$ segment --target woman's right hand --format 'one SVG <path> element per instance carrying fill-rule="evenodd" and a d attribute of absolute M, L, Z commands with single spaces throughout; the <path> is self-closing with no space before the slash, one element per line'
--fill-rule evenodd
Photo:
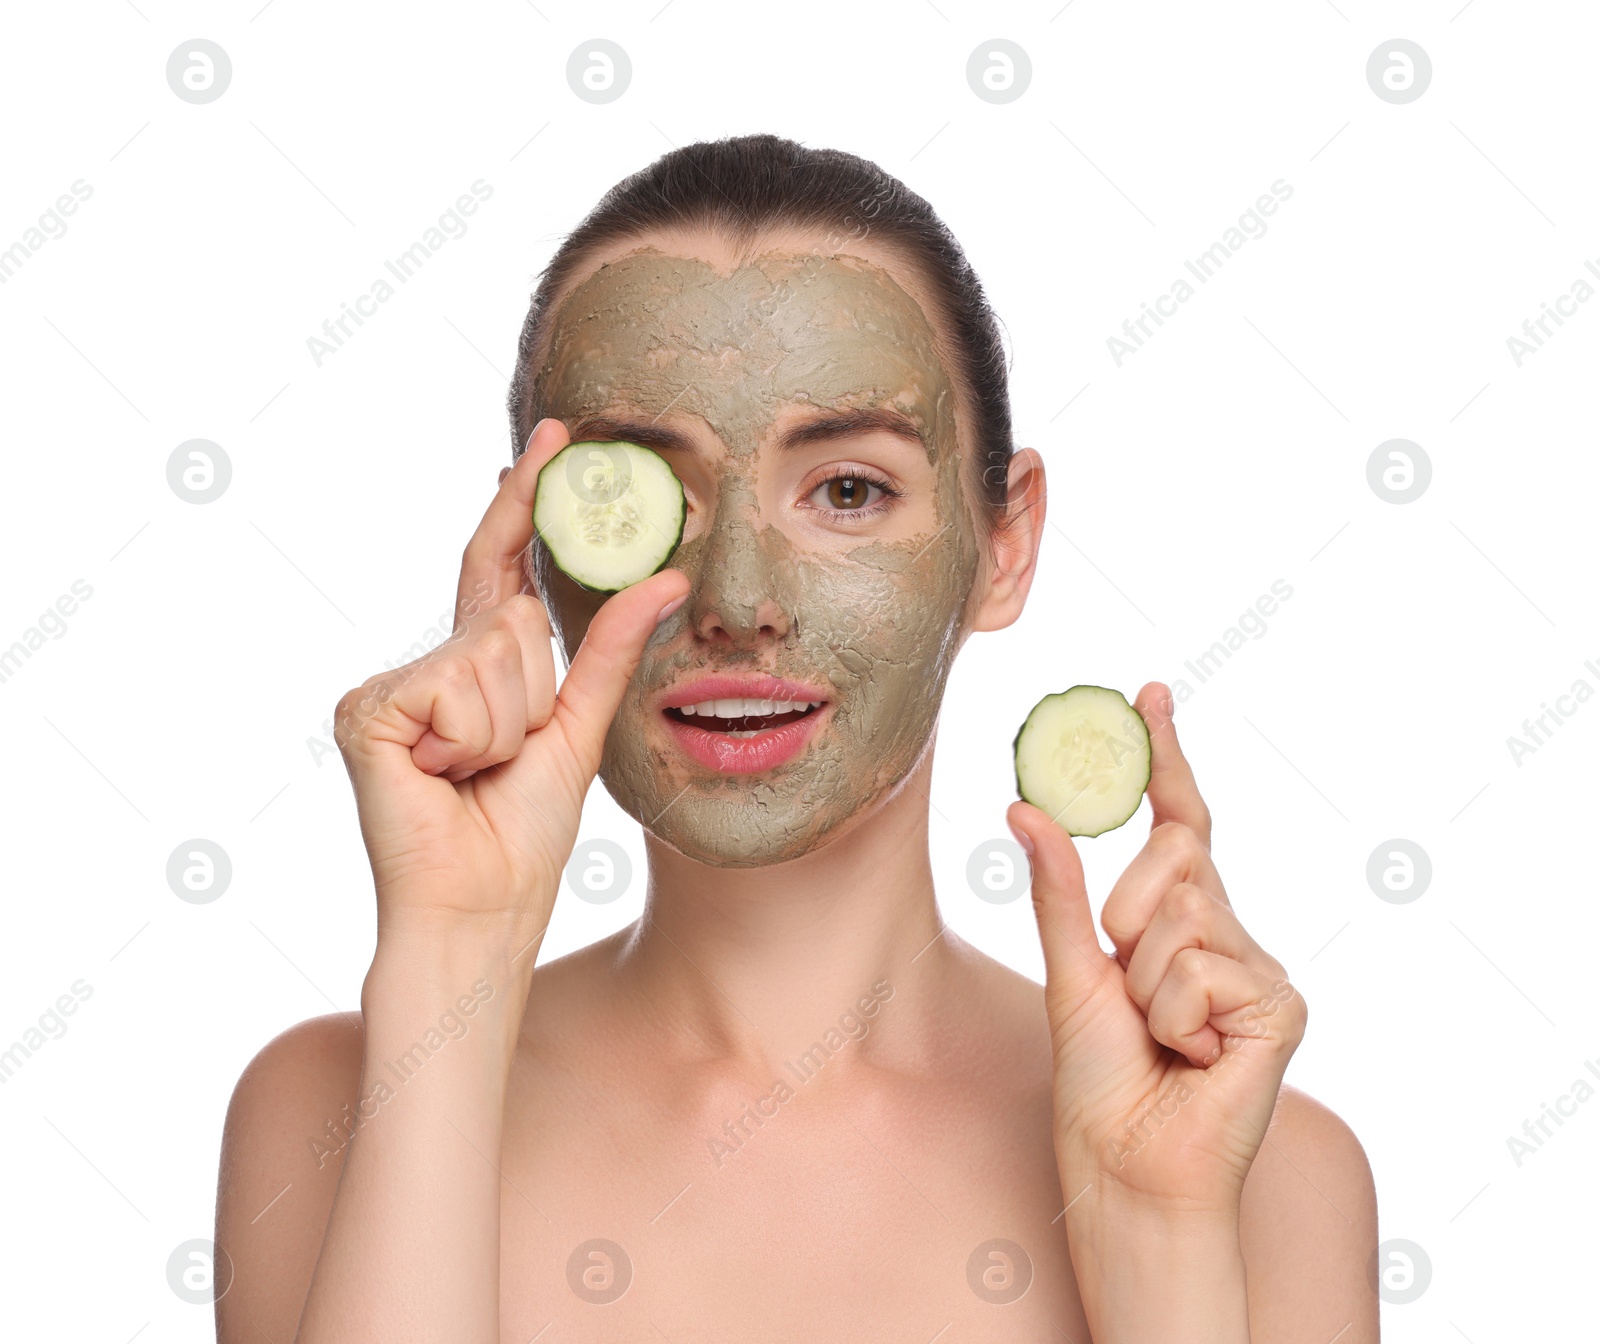
<path fill-rule="evenodd" d="M 557 692 L 548 614 L 525 582 L 524 557 L 533 535 L 532 508 L 538 470 L 570 440 L 562 422 L 547 419 L 537 427 L 523 456 L 508 470 L 463 555 L 455 631 L 449 640 L 419 660 L 370 678 L 341 698 L 335 713 L 335 735 L 352 782 L 379 903 L 379 937 L 403 924 L 427 933 L 510 921 L 510 931 L 536 938 L 546 926 L 577 832 L 586 791 L 598 770 L 605 737 L 644 647 L 660 618 L 688 592 L 682 572 L 666 569 L 607 598 L 595 616 Z"/>

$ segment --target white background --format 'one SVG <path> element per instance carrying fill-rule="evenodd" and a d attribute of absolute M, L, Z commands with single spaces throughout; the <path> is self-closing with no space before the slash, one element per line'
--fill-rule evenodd
<path fill-rule="evenodd" d="M 102 3 L 9 8 L 0 59 L 0 249 L 12 246 L 80 178 L 93 195 L 0 286 L 5 471 L 0 650 L 82 579 L 93 594 L 0 687 L 7 853 L 0 1048 L 20 1038 L 80 979 L 93 993 L 1 1086 L 8 1322 L 18 1338 L 209 1339 L 212 1315 L 169 1291 L 165 1264 L 179 1243 L 211 1235 L 220 1126 L 236 1076 L 263 1042 L 301 1018 L 355 1006 L 372 947 L 372 894 L 346 773 L 321 728 L 342 692 L 396 660 L 451 608 L 460 552 L 511 454 L 503 400 L 533 275 L 603 189 L 677 143 L 763 129 L 866 155 L 928 197 L 964 243 L 1008 329 L 1019 443 L 1040 448 L 1052 474 L 1051 527 L 1029 610 L 1015 628 L 970 642 L 945 700 L 932 803 L 941 906 L 959 934 L 1038 979 L 1043 973 L 1030 903 L 986 904 L 966 886 L 968 855 L 1004 830 L 1013 731 L 1036 698 L 1073 683 L 1190 682 L 1178 727 L 1216 819 L 1215 855 L 1242 918 L 1308 997 L 1311 1025 L 1287 1078 L 1337 1110 L 1362 1138 L 1380 1185 L 1381 1235 L 1423 1247 L 1432 1279 L 1415 1302 L 1384 1306 L 1388 1338 L 1486 1341 L 1589 1330 L 1599 1096 L 1518 1165 L 1506 1142 L 1600 1058 L 1593 994 L 1596 699 L 1518 764 L 1506 740 L 1600 661 L 1592 588 L 1598 302 L 1586 304 L 1518 367 L 1506 340 L 1600 261 L 1592 70 L 1600 30 L 1587 6 L 1474 3 L 980 4 L 485 3 L 461 6 Z M 494 194 L 427 266 L 319 368 L 306 343 L 481 177 Z M 1106 342 L 1281 178 L 1294 194 L 1225 267 L 1119 368 Z M 167 87 L 168 54 L 198 36 L 229 52 L 233 81 L 216 102 L 192 106 Z M 1396 106 L 1367 86 L 1368 54 L 1397 35 L 1424 47 L 1434 71 L 1422 98 Z M 624 96 L 593 106 L 567 86 L 568 54 L 595 36 L 622 44 L 633 66 Z M 1021 44 L 1033 68 L 1024 96 L 997 106 L 968 88 L 968 55 L 996 36 Z M 172 450 L 193 437 L 222 445 L 234 476 L 215 503 L 185 503 L 166 483 Z M 1399 836 L 1431 856 L 1432 885 L 1410 903 L 1380 901 L 1365 878 L 1369 854 Z M 1399 506 L 1368 487 L 1368 456 L 1397 436 L 1423 446 L 1434 474 L 1421 498 Z M 196 837 L 222 846 L 233 878 L 212 904 L 180 902 L 165 878 L 169 855 Z M 643 899 L 638 876 L 615 904 L 560 901 L 546 959 L 632 921 Z M 1184 669 L 1280 578 L 1294 594 L 1204 685 Z M 1147 830 L 1145 814 L 1083 849 L 1097 905 Z M 583 826 L 643 857 L 638 833 L 596 785 Z"/>

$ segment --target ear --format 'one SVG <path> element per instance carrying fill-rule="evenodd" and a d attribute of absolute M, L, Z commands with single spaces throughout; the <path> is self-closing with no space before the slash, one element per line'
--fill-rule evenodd
<path fill-rule="evenodd" d="M 498 478 L 498 483 L 502 483 L 511 470 L 510 466 L 501 468 Z"/>
<path fill-rule="evenodd" d="M 991 539 L 986 578 L 986 591 L 974 618 L 973 630 L 998 630 L 1010 625 L 1021 613 L 1035 572 L 1046 514 L 1046 492 L 1043 459 L 1035 449 L 1027 448 L 1013 454 L 1008 467 L 1006 515 Z"/>

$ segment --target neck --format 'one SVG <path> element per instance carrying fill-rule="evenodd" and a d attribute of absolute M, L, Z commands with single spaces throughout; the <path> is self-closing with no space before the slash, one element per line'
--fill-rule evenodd
<path fill-rule="evenodd" d="M 816 850 L 788 862 L 757 868 L 719 868 L 697 863 L 646 835 L 650 877 L 645 909 L 622 956 L 665 1047 L 695 1057 L 779 1069 L 832 1030 L 858 1058 L 907 1060 L 924 1055 L 930 1033 L 928 1014 L 954 952 L 938 911 L 928 851 L 928 784 L 933 753 L 930 748 L 894 793 Z"/>

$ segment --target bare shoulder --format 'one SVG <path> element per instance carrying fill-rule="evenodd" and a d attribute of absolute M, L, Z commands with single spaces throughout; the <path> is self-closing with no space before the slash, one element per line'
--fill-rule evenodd
<path fill-rule="evenodd" d="M 1264 1338 L 1290 1337 L 1327 1328 L 1327 1339 L 1346 1329 L 1340 1344 L 1361 1344 L 1378 1339 L 1378 1304 L 1368 1275 L 1378 1246 L 1376 1191 L 1370 1163 L 1356 1133 L 1333 1110 L 1298 1088 L 1283 1084 L 1260 1150 L 1246 1179 L 1242 1197 L 1240 1236 L 1250 1281 L 1252 1333 Z"/>
<path fill-rule="evenodd" d="M 1350 1126 L 1330 1108 L 1299 1089 L 1284 1083 L 1280 1090 L 1264 1141 L 1245 1183 L 1243 1211 L 1248 1226 L 1273 1237 L 1290 1230 L 1289 1223 L 1302 1209 L 1318 1204 L 1340 1223 L 1359 1224 L 1366 1213 L 1375 1213 L 1375 1190 L 1371 1168 L 1362 1145 Z"/>
<path fill-rule="evenodd" d="M 223 1159 L 249 1157 L 249 1153 L 228 1147 L 228 1139 L 285 1139 L 284 1124 L 304 1119 L 308 1106 L 320 1111 L 333 1102 L 335 1119 L 341 1102 L 356 1098 L 364 1049 L 364 1029 L 361 1013 L 355 1011 L 320 1015 L 291 1026 L 263 1045 L 243 1070 L 230 1101 L 224 1133 Z M 310 1157 L 311 1146 L 302 1134 L 300 1148 Z M 318 1170 L 326 1170 L 328 1164 L 311 1159 Z"/>
<path fill-rule="evenodd" d="M 360 1012 L 326 1014 L 300 1022 L 268 1041 L 247 1064 L 234 1088 L 225 1120 L 219 1167 L 216 1232 L 220 1291 L 224 1254 L 231 1263 L 232 1281 L 217 1305 L 218 1339 L 224 1344 L 260 1337 L 290 1338 L 294 1336 L 343 1165 L 343 1151 L 355 1123 L 364 1045 L 364 1031 Z"/>

